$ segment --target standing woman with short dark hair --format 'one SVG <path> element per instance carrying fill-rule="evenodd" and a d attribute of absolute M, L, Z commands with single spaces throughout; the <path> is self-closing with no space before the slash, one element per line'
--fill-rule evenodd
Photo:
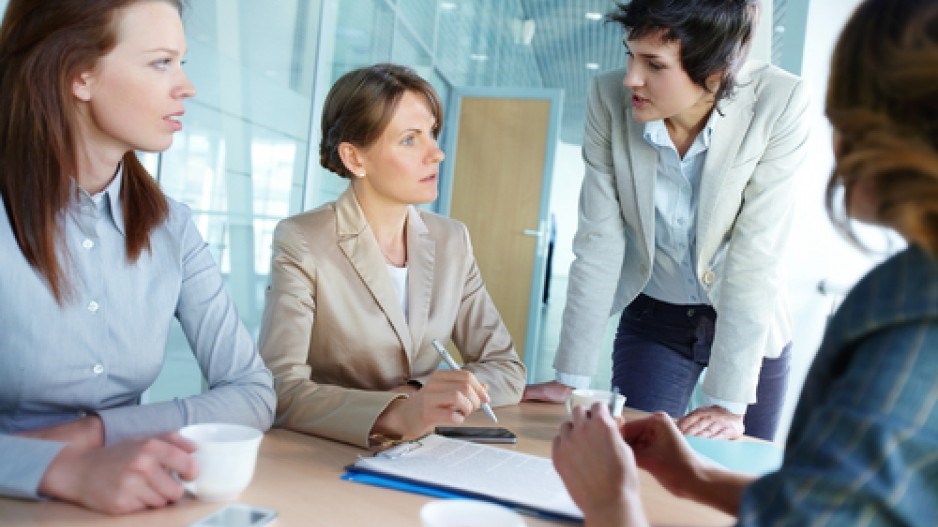
<path fill-rule="evenodd" d="M 634 527 L 647 525 L 639 494 L 639 467 L 647 470 L 670 492 L 737 516 L 738 526 L 934 526 L 938 517 L 938 0 L 865 0 L 851 16 L 837 42 L 831 64 L 825 109 L 834 131 L 833 149 L 836 164 L 829 180 L 827 203 L 836 225 L 849 234 L 851 219 L 895 229 L 909 244 L 866 274 L 850 291 L 830 321 L 803 388 L 787 438 L 782 466 L 760 478 L 723 469 L 694 453 L 670 418 L 661 414 L 617 424 L 601 406 L 588 413 L 579 408 L 554 441 L 553 461 L 586 519 L 586 527 Z"/>
<path fill-rule="evenodd" d="M 437 198 L 439 165 L 445 156 L 436 143 L 443 117 L 439 98 L 430 84 L 411 69 L 393 64 L 379 64 L 351 71 L 336 81 L 324 102 L 320 164 L 350 181 L 347 190 L 334 202 L 284 220 L 275 230 L 271 274 L 259 344 L 261 354 L 273 373 L 278 397 L 276 425 L 365 447 L 389 439 L 420 437 L 435 425 L 459 423 L 486 401 L 495 406 L 519 402 L 526 373 L 477 267 L 466 227 L 458 221 L 417 209 L 414 205 L 432 202 Z M 465 362 L 462 371 L 437 370 L 441 360 L 432 341 L 453 342 Z"/>
<path fill-rule="evenodd" d="M 188 478 L 196 474 L 190 444 L 173 432 L 186 424 L 210 421 L 242 423 L 265 431 L 272 423 L 274 399 L 271 379 L 226 292 L 219 272 L 186 207 L 166 198 L 135 156 L 135 150 L 158 152 L 167 149 L 182 126 L 183 101 L 196 93 L 181 67 L 186 48 L 178 0 L 10 0 L 0 30 L 0 269 L 4 275 L 0 292 L 0 492 L 6 496 L 57 498 L 115 514 L 164 505 L 181 497 L 183 489 L 172 473 Z M 140 406 L 141 393 L 153 383 L 163 364 L 172 319 L 178 319 L 210 388 L 205 394 Z"/>
<path fill-rule="evenodd" d="M 808 131 L 806 90 L 801 80 L 769 64 L 744 64 L 759 17 L 758 0 L 634 0 L 618 7 L 608 18 L 624 27 L 628 67 L 597 76 L 589 93 L 583 152 L 586 168 L 580 199 L 579 218 L 560 342 L 555 360 L 556 380 L 527 387 L 525 399 L 562 401 L 573 387 L 587 387 L 595 371 L 600 342 L 610 314 L 622 311 L 613 349 L 612 383 L 627 397 L 628 406 L 647 411 L 667 411 L 687 434 L 735 439 L 744 433 L 767 439 L 774 437 L 787 389 L 791 342 L 782 258 L 787 244 L 795 202 L 795 178 L 805 154 Z M 702 407 L 687 413 L 689 399 L 705 367 Z"/>

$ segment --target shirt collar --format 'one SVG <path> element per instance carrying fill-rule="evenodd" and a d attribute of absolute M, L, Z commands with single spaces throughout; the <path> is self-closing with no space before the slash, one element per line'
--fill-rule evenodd
<path fill-rule="evenodd" d="M 122 235 L 126 235 L 123 215 L 123 211 L 121 205 L 121 193 L 123 170 L 122 164 L 119 165 L 114 178 L 104 189 L 92 196 L 83 189 L 73 180 L 71 184 L 79 205 L 84 202 L 91 202 L 94 208 L 106 213 L 108 212 L 115 226 Z"/>
<path fill-rule="evenodd" d="M 647 142 L 655 146 L 662 147 L 673 147 L 673 143 L 664 124 L 663 120 L 647 121 L 644 126 L 643 135 Z M 695 141 L 702 140 L 704 149 L 709 149 L 716 116 L 719 113 L 714 109 L 711 113 L 705 126 L 698 136 Z"/>

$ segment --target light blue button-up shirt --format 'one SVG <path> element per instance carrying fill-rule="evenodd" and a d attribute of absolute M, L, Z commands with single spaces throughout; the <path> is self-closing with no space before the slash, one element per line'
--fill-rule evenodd
<path fill-rule="evenodd" d="M 673 304 L 711 304 L 710 300 L 695 271 L 697 220 L 700 181 L 711 140 L 715 112 L 712 112 L 706 125 L 696 138 L 682 160 L 662 120 L 645 123 L 644 136 L 646 141 L 659 152 L 655 184 L 655 240 L 656 248 L 651 277 L 643 292 L 650 297 Z M 705 404 L 721 406 L 731 412 L 740 415 L 745 413 L 747 405 L 715 398 L 702 393 Z"/>
<path fill-rule="evenodd" d="M 118 175 L 105 190 L 93 197 L 80 190 L 61 218 L 63 233 L 61 248 L 70 290 L 62 306 L 56 302 L 42 276 L 25 260 L 13 235 L 5 207 L 0 203 L 0 350 L 0 495 L 34 497 L 40 480 L 48 465 L 64 444 L 18 437 L 9 434 L 69 422 L 93 412 L 102 417 L 106 444 L 171 431 L 191 423 L 211 421 L 241 423 L 265 430 L 271 425 L 276 401 L 271 374 L 264 366 L 225 289 L 219 272 L 186 207 L 169 199 L 169 217 L 150 233 L 150 252 L 144 250 L 136 262 L 127 263 L 120 195 L 122 176 Z M 210 389 L 199 396 L 139 406 L 140 394 L 153 383 L 162 366 L 167 337 L 174 317 L 179 321 Z"/>
<path fill-rule="evenodd" d="M 655 241 L 656 249 L 651 277 L 644 290 L 645 294 L 656 299 L 673 304 L 708 304 L 709 300 L 696 275 L 695 266 L 698 199 L 700 180 L 710 143 L 713 116 L 697 137 L 682 159 L 676 149 L 663 121 L 659 120 L 647 122 L 644 127 L 644 139 L 658 151 L 658 159 L 654 193 L 655 205 Z"/>
<path fill-rule="evenodd" d="M 709 304 L 708 296 L 698 280 L 694 268 L 696 245 L 698 190 L 713 127 L 713 114 L 704 129 L 700 132 L 682 161 L 662 120 L 646 122 L 643 135 L 646 141 L 659 152 L 655 184 L 655 232 L 656 248 L 651 279 L 645 288 L 644 293 L 656 299 L 675 304 Z M 588 388 L 593 377 L 557 371 L 555 379 L 559 382 L 577 388 Z M 732 407 L 739 413 L 739 406 Z"/>

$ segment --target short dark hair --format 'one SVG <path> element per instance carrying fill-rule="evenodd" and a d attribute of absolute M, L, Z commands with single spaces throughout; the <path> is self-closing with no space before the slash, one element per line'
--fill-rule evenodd
<path fill-rule="evenodd" d="M 630 39 L 641 38 L 661 32 L 661 37 L 664 42 L 676 41 L 680 42 L 680 57 L 682 66 L 693 82 L 710 91 L 705 80 L 714 73 L 723 73 L 723 79 L 714 94 L 717 101 L 732 96 L 736 86 L 736 74 L 749 50 L 760 11 L 759 0 L 633 0 L 627 3 L 617 3 L 617 8 L 606 16 L 607 21 L 616 22 L 624 28 Z"/>
<path fill-rule="evenodd" d="M 352 174 L 345 166 L 339 155 L 338 148 L 341 143 L 348 142 L 359 147 L 367 147 L 374 143 L 388 125 L 396 108 L 405 92 L 413 92 L 423 96 L 436 120 L 432 133 L 434 138 L 438 137 L 443 117 L 442 106 L 438 95 L 431 85 L 411 68 L 399 65 L 383 63 L 356 69 L 345 74 L 337 80 L 330 90 L 324 103 L 322 119 L 322 138 L 320 144 L 320 165 L 344 178 L 351 178 Z"/>

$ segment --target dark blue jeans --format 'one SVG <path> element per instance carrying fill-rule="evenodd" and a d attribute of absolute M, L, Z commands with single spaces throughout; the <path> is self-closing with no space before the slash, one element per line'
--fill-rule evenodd
<path fill-rule="evenodd" d="M 704 367 L 708 365 L 713 338 L 716 313 L 712 307 L 705 305 L 677 305 L 659 301 L 642 294 L 623 311 L 614 342 L 612 383 L 627 397 L 627 406 L 646 411 L 665 411 L 673 417 L 680 417 L 686 414 L 689 400 Z M 777 359 L 763 359 L 757 390 L 757 402 L 748 406 L 744 420 L 745 434 L 769 440 L 774 438 L 786 394 L 790 365 L 790 342 Z"/>

